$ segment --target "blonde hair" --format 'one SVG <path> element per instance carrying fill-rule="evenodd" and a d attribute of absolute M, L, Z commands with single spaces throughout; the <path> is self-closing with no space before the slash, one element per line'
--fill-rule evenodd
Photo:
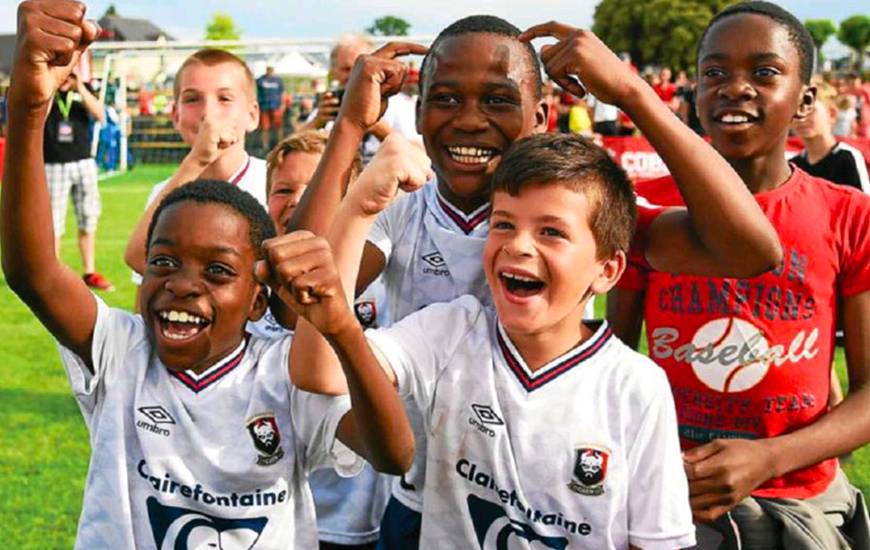
<path fill-rule="evenodd" d="M 322 154 L 325 150 L 328 139 L 328 134 L 319 130 L 303 130 L 289 135 L 277 144 L 268 154 L 266 158 L 267 168 L 266 193 L 268 197 L 271 192 L 272 184 L 272 174 L 274 170 L 280 167 L 285 157 L 292 153 L 303 153 Z M 350 181 L 354 181 L 362 169 L 362 156 L 357 152 L 350 171 Z"/>
<path fill-rule="evenodd" d="M 357 49 L 362 53 L 369 53 L 374 49 L 374 45 L 371 39 L 366 35 L 355 33 L 347 33 L 338 37 L 330 52 L 330 65 L 334 64 L 336 55 L 339 50 L 347 48 L 352 48 Z"/>
<path fill-rule="evenodd" d="M 226 63 L 235 65 L 241 68 L 245 76 L 246 83 L 245 90 L 252 99 L 256 100 L 256 84 L 253 74 L 247 64 L 239 57 L 225 50 L 214 48 L 206 48 L 198 51 L 187 57 L 178 70 L 175 76 L 173 87 L 174 100 L 177 102 L 179 98 L 181 77 L 185 69 L 194 64 L 202 64 L 208 67 L 212 67 Z"/>

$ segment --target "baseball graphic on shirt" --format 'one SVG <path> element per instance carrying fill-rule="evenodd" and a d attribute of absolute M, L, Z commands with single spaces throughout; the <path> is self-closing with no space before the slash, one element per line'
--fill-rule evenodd
<path fill-rule="evenodd" d="M 746 320 L 728 317 L 710 321 L 699 328 L 692 339 L 692 344 L 695 349 L 691 359 L 691 365 L 696 376 L 709 388 L 724 393 L 734 393 L 748 390 L 760 382 L 768 371 L 770 360 L 768 356 L 769 344 L 763 333 L 755 326 Z"/>

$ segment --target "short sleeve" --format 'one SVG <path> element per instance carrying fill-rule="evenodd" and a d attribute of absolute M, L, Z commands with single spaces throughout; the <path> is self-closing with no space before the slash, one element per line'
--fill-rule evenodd
<path fill-rule="evenodd" d="M 320 468 L 331 467 L 342 477 L 352 477 L 360 472 L 364 464 L 363 459 L 337 439 L 336 432 L 340 421 L 351 408 L 350 396 L 327 396 L 307 392 L 291 386 L 290 396 L 291 402 L 291 416 L 298 436 L 304 448 L 304 462 L 306 471 L 310 472 Z"/>
<path fill-rule="evenodd" d="M 169 180 L 165 180 L 157 184 L 155 184 L 150 192 L 146 201 L 146 210 L 156 200 L 160 193 L 167 184 Z"/>
<path fill-rule="evenodd" d="M 637 222 L 635 232 L 631 242 L 628 257 L 629 261 L 646 268 L 650 267 L 646 259 L 645 254 L 648 242 L 650 228 L 654 220 L 667 209 L 667 207 L 654 205 L 644 198 L 639 196 L 637 200 Z"/>
<path fill-rule="evenodd" d="M 870 195 L 854 192 L 846 203 L 845 214 L 839 218 L 843 221 L 842 230 L 842 260 L 840 278 L 840 292 L 843 297 L 849 297 L 870 290 Z"/>
<path fill-rule="evenodd" d="M 97 315 L 92 342 L 92 354 L 93 373 L 81 358 L 68 348 L 58 345 L 62 363 L 67 373 L 71 388 L 86 421 L 89 425 L 101 395 L 116 375 L 116 371 L 125 364 L 125 355 L 145 337 L 144 326 L 139 317 L 119 309 L 109 308 L 101 298 L 95 296 L 97 307 Z"/>
<path fill-rule="evenodd" d="M 391 227 L 391 213 L 396 205 L 394 203 L 379 215 L 371 229 L 367 240 L 379 249 L 384 255 L 386 263 L 388 262 L 392 252 L 393 242 Z"/>
<path fill-rule="evenodd" d="M 640 425 L 628 455 L 629 495 L 629 542 L 633 545 L 648 550 L 668 550 L 695 546 L 695 532 L 690 508 L 688 484 L 685 474 L 679 445 L 675 407 L 670 389 L 663 372 L 651 364 L 646 369 L 656 369 L 648 372 L 643 383 L 645 395 L 651 396 L 649 403 L 640 417 Z"/>
<path fill-rule="evenodd" d="M 389 328 L 367 331 L 366 335 L 369 341 L 386 359 L 396 376 L 399 393 L 403 399 L 412 398 L 421 408 L 425 408 L 431 400 L 435 382 L 440 372 L 445 368 L 456 349 L 478 321 L 484 309 L 477 299 L 471 296 L 463 296 L 451 302 L 433 304 L 404 318 Z"/>

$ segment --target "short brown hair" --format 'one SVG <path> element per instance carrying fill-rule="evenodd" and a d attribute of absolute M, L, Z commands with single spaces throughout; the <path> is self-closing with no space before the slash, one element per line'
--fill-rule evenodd
<path fill-rule="evenodd" d="M 293 153 L 306 153 L 323 154 L 328 140 L 328 134 L 319 130 L 303 130 L 289 135 L 277 144 L 266 156 L 267 168 L 266 193 L 268 197 L 271 192 L 272 184 L 272 172 L 280 166 L 286 155 Z M 354 181 L 362 169 L 362 158 L 358 151 L 351 166 L 350 181 Z"/>
<path fill-rule="evenodd" d="M 213 67 L 217 65 L 227 63 L 236 65 L 242 68 L 247 82 L 246 91 L 252 99 L 256 100 L 256 86 L 253 74 L 245 61 L 233 54 L 225 50 L 214 48 L 204 48 L 188 56 L 182 64 L 176 73 L 173 86 L 174 101 L 178 101 L 180 92 L 180 88 L 181 77 L 185 69 L 191 65 L 198 63 L 202 64 L 208 67 Z"/>
<path fill-rule="evenodd" d="M 598 259 L 611 257 L 619 250 L 627 253 L 636 222 L 636 199 L 632 184 L 626 174 L 603 148 L 580 136 L 567 134 L 537 134 L 517 141 L 505 152 L 492 178 L 492 191 L 506 192 L 512 196 L 518 196 L 524 187 L 550 185 L 560 185 L 586 196 L 591 206 L 588 222 L 596 243 Z"/>

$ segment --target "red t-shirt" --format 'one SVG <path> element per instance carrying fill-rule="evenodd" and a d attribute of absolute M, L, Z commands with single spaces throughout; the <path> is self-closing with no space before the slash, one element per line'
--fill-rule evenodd
<path fill-rule="evenodd" d="M 650 357 L 666 370 L 675 397 L 681 441 L 685 449 L 719 438 L 767 438 L 794 431 L 814 422 L 827 411 L 838 295 L 845 298 L 870 289 L 870 197 L 855 190 L 813 177 L 795 168 L 792 177 L 777 189 L 754 196 L 776 229 L 785 253 L 781 267 L 753 279 L 728 279 L 675 275 L 650 270 L 637 256 L 619 284 L 620 288 L 645 291 L 645 318 Z M 751 494 L 758 497 L 807 498 L 821 493 L 835 476 L 837 459 L 831 459 L 768 481 Z M 671 177 L 639 183 L 638 194 L 656 205 L 683 204 Z M 641 215 L 637 230 L 642 234 L 650 225 Z"/>

